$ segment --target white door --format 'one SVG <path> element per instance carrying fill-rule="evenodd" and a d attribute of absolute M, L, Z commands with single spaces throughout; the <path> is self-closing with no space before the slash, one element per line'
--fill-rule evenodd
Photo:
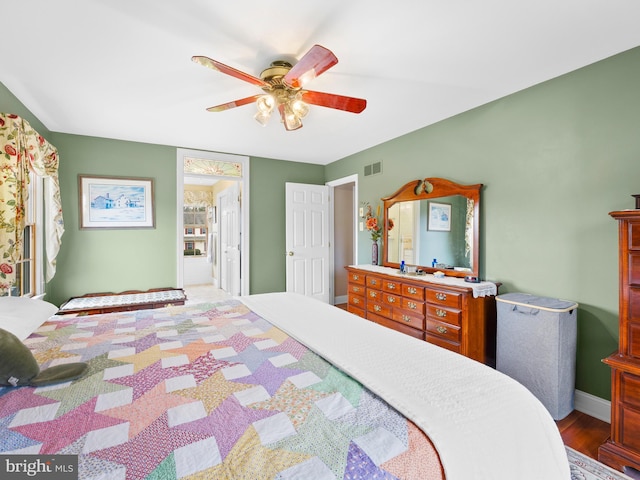
<path fill-rule="evenodd" d="M 294 292 L 313 297 L 327 303 L 331 301 L 330 294 L 330 243 L 329 220 L 329 187 L 324 185 L 312 185 L 292 183 L 286 183 L 286 292 Z"/>
<path fill-rule="evenodd" d="M 237 181 L 232 186 L 217 194 L 217 203 L 219 211 L 218 232 L 220 258 L 218 263 L 219 273 L 219 287 L 231 295 L 239 295 L 241 282 L 240 234 L 240 202 L 239 187 Z"/>

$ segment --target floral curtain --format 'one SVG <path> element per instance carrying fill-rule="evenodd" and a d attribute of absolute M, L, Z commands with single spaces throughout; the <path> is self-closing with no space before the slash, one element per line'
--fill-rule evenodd
<path fill-rule="evenodd" d="M 46 282 L 55 276 L 56 264 L 56 257 L 58 253 L 64 228 L 58 176 L 58 150 L 48 142 L 32 128 L 28 122 L 17 115 L 0 113 L 0 295 L 5 295 L 14 283 L 16 276 L 15 264 L 21 257 L 25 222 L 26 206 L 28 198 L 29 169 L 45 179 L 45 222 L 47 259 Z"/>
<path fill-rule="evenodd" d="M 185 186 L 184 193 L 184 199 L 183 203 L 185 206 L 206 207 L 210 207 L 214 205 L 215 201 L 214 196 L 212 191 L 208 190 L 192 190 Z"/>

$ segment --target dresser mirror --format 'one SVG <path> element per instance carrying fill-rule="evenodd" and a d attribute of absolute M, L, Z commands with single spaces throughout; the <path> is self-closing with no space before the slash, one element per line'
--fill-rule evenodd
<path fill-rule="evenodd" d="M 384 231 L 383 266 L 399 268 L 402 261 L 407 265 L 430 273 L 441 271 L 450 276 L 463 277 L 467 275 L 479 276 L 479 222 L 480 190 L 483 184 L 461 185 L 442 178 L 427 178 L 409 182 L 389 197 L 382 198 L 384 209 Z"/>

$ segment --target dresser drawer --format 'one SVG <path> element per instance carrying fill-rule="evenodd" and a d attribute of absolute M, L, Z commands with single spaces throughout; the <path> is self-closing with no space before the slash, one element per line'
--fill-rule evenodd
<path fill-rule="evenodd" d="M 640 250 L 640 223 L 629 223 L 629 250 Z"/>
<path fill-rule="evenodd" d="M 401 307 L 402 305 L 402 297 L 396 294 L 391 293 L 387 292 L 382 292 L 381 297 L 383 302 L 392 307 Z"/>
<path fill-rule="evenodd" d="M 640 252 L 629 252 L 629 266 L 628 279 L 629 285 L 634 286 L 640 286 Z"/>
<path fill-rule="evenodd" d="M 457 326 L 435 320 L 431 318 L 427 318 L 426 323 L 426 331 L 430 334 L 449 341 L 454 342 L 460 342 L 460 328 Z"/>
<path fill-rule="evenodd" d="M 391 311 L 391 307 L 379 301 L 373 301 L 369 300 L 366 307 L 367 311 L 375 314 L 387 317 L 391 317 L 392 315 Z"/>
<path fill-rule="evenodd" d="M 424 340 L 424 331 L 401 323 L 393 320 L 376 315 L 372 315 L 370 319 L 379 324 L 397 331 L 411 336 L 420 340 Z"/>
<path fill-rule="evenodd" d="M 413 299 L 419 301 L 424 301 L 425 297 L 425 288 L 412 285 L 402 284 L 402 296 Z"/>
<path fill-rule="evenodd" d="M 366 295 L 367 299 L 377 301 L 382 301 L 382 293 L 380 290 L 369 288 L 367 288 L 366 293 Z"/>
<path fill-rule="evenodd" d="M 351 293 L 358 295 L 364 296 L 365 294 L 366 289 L 364 285 L 365 284 L 357 284 L 349 283 L 348 286 L 348 291 L 351 295 Z"/>
<path fill-rule="evenodd" d="M 348 297 L 348 306 L 354 306 L 358 308 L 365 309 L 366 302 L 365 300 L 365 296 L 361 295 L 349 294 Z"/>
<path fill-rule="evenodd" d="M 628 310 L 627 327 L 626 327 L 628 334 L 628 355 L 632 356 L 636 358 L 640 358 L 640 288 L 636 288 L 630 287 L 628 291 Z"/>
<path fill-rule="evenodd" d="M 348 278 L 348 282 L 360 285 L 365 285 L 365 283 L 366 275 L 362 273 L 350 272 L 349 271 Z"/>
<path fill-rule="evenodd" d="M 392 319 L 404 325 L 407 325 L 421 330 L 425 330 L 425 321 L 423 316 L 417 316 L 407 312 L 398 309 L 394 309 Z"/>
<path fill-rule="evenodd" d="M 422 316 L 424 316 L 425 310 L 425 304 L 416 300 L 407 298 L 402 298 L 401 307 L 406 310 L 413 312 Z"/>
<path fill-rule="evenodd" d="M 462 316 L 461 311 L 453 309 L 446 308 L 430 304 L 427 304 L 426 308 L 427 312 L 426 316 L 437 321 L 459 326 L 461 325 L 461 318 Z"/>
<path fill-rule="evenodd" d="M 640 376 L 625 372 L 621 374 L 620 385 L 620 399 L 623 403 L 640 410 Z"/>
<path fill-rule="evenodd" d="M 426 301 L 432 303 L 455 308 L 461 308 L 462 293 L 454 292 L 443 290 L 436 290 L 428 288 L 425 291 L 426 297 Z"/>
<path fill-rule="evenodd" d="M 460 343 L 448 341 L 440 337 L 431 335 L 428 332 L 425 336 L 425 340 L 429 343 L 431 343 L 456 353 L 461 353 L 461 347 Z"/>
<path fill-rule="evenodd" d="M 366 318 L 366 316 L 364 308 L 360 308 L 352 305 L 353 304 L 348 304 L 347 307 L 347 311 L 363 318 Z"/>
<path fill-rule="evenodd" d="M 366 279 L 366 283 L 367 287 L 370 287 L 376 289 L 381 290 L 383 279 L 380 277 L 369 275 Z"/>
<path fill-rule="evenodd" d="M 400 295 L 402 294 L 402 283 L 397 281 L 385 279 L 382 286 L 383 290 L 386 292 L 394 293 Z"/>
<path fill-rule="evenodd" d="M 640 451 L 640 411 L 632 408 L 627 408 L 626 406 L 622 406 L 620 414 L 621 416 L 621 442 L 625 447 L 636 451 Z"/>

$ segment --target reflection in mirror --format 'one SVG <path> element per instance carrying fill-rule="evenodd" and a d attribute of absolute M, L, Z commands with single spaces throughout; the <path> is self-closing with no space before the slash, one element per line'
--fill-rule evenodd
<path fill-rule="evenodd" d="M 479 275 L 478 259 L 479 223 L 479 193 L 482 185 L 460 185 L 438 177 L 410 182 L 404 186 L 393 195 L 383 199 L 385 209 L 383 265 L 397 267 L 403 260 L 408 265 L 415 265 L 426 271 L 442 270 L 449 276 Z"/>
<path fill-rule="evenodd" d="M 460 195 L 445 197 L 438 197 L 436 201 L 420 200 L 399 202 L 390 207 L 388 213 L 390 222 L 395 226 L 388 231 L 388 262 L 399 263 L 403 260 L 410 265 L 427 265 L 431 266 L 435 263 L 453 266 L 459 269 L 473 270 L 472 258 L 473 208 L 474 202 Z"/>

